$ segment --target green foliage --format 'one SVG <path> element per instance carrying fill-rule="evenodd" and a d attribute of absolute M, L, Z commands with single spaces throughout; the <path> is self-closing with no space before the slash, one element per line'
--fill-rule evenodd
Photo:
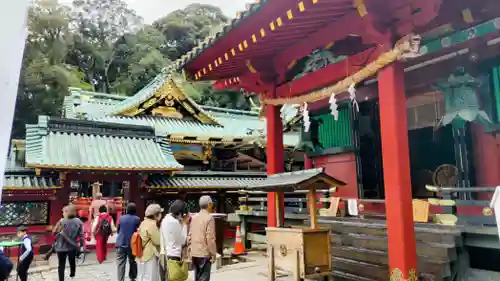
<path fill-rule="evenodd" d="M 150 25 L 144 25 L 134 10 L 127 8 L 127 0 L 74 0 L 72 5 L 62 5 L 56 0 L 34 0 L 30 7 L 28 23 L 29 30 L 26 44 L 13 129 L 13 137 L 20 138 L 24 137 L 25 125 L 36 122 L 37 116 L 41 114 L 59 116 L 63 99 L 68 93 L 68 87 L 75 87 L 92 91 L 133 95 L 150 82 L 160 71 L 189 50 L 228 20 L 218 8 L 210 5 L 192 4 L 181 10 L 174 11 Z M 186 93 L 198 103 L 227 108 L 248 109 L 249 105 L 244 96 L 238 92 L 214 90 L 209 82 L 192 83 L 184 81 L 183 77 L 176 77 Z"/>

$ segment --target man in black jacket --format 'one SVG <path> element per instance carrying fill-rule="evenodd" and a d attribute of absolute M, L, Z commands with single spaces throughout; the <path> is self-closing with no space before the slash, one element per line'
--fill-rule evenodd
<path fill-rule="evenodd" d="M 0 281 L 4 281 L 7 280 L 13 268 L 13 264 L 8 257 L 4 254 L 3 249 L 0 249 Z"/>

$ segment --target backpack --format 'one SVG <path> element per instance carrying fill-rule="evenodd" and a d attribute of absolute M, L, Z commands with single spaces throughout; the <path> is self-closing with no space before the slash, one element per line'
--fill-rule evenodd
<path fill-rule="evenodd" d="M 100 235 L 108 237 L 109 236 L 112 234 L 112 229 L 110 221 L 111 218 L 107 216 L 105 217 L 103 217 L 99 223 L 98 229 L 97 232 Z"/>
<path fill-rule="evenodd" d="M 131 238 L 131 242 L 130 242 L 132 254 L 134 257 L 141 258 L 143 255 L 143 249 L 144 249 L 141 236 L 140 235 L 139 231 L 135 231 L 137 232 L 134 232 Z"/>

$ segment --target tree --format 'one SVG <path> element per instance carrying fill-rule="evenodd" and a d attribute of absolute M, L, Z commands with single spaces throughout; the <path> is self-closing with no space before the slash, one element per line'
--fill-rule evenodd
<path fill-rule="evenodd" d="M 166 44 L 162 51 L 164 55 L 173 60 L 180 58 L 184 54 L 192 49 L 199 41 L 203 40 L 215 29 L 219 28 L 229 20 L 227 18 L 218 7 L 210 5 L 196 4 L 191 4 L 184 9 L 175 11 L 169 14 L 165 17 L 158 20 L 153 23 L 154 27 L 163 33 L 166 39 Z"/>
<path fill-rule="evenodd" d="M 60 5 L 57 0 L 34 0 L 30 8 L 28 22 L 29 30 L 21 72 L 18 97 L 13 127 L 13 137 L 20 138 L 24 137 L 26 124 L 36 123 L 38 115 L 59 116 L 61 111 L 63 99 L 68 93 L 68 87 L 77 87 L 85 90 L 133 95 L 145 86 L 166 67 L 183 54 L 190 50 L 213 31 L 219 28 L 228 20 L 217 6 L 193 4 L 182 10 L 175 11 L 160 19 L 151 25 L 143 25 L 142 20 L 135 12 L 127 7 L 126 0 L 74 0 L 71 6 Z M 182 84 L 187 94 L 201 104 L 229 108 L 248 109 L 249 105 L 242 93 L 228 90 L 216 91 L 209 82 L 191 83 L 176 75 L 175 80 Z"/>
<path fill-rule="evenodd" d="M 71 38 L 68 17 L 69 8 L 60 4 L 55 0 L 38 0 L 31 5 L 28 16 L 28 32 L 18 91 L 18 97 L 14 119 L 13 130 L 13 137 L 23 137 L 25 132 L 24 124 L 36 122 L 37 115 L 60 115 L 62 101 L 70 86 L 85 88 L 89 88 L 90 85 L 82 80 L 82 73 L 72 66 L 64 63 Z"/>
<path fill-rule="evenodd" d="M 122 58 L 115 61 L 117 68 L 121 71 L 112 87 L 114 91 L 125 93 L 132 95 L 136 93 L 150 82 L 156 75 L 160 73 L 163 68 L 169 65 L 171 61 L 161 53 L 161 49 L 165 44 L 165 38 L 161 32 L 151 26 L 147 26 L 140 30 L 133 36 L 125 36 L 117 41 L 117 57 Z"/>
<path fill-rule="evenodd" d="M 74 43 L 71 48 L 68 58 L 68 62 L 78 67 L 85 75 L 86 80 L 90 82 L 94 87 L 94 91 L 105 92 L 110 92 L 111 88 L 111 83 L 114 83 L 120 71 L 116 69 L 115 62 L 120 46 L 116 44 L 122 36 L 135 33 L 142 25 L 142 19 L 137 15 L 135 11 L 128 8 L 126 2 L 122 0 L 73 0 L 72 22 L 76 32 Z"/>

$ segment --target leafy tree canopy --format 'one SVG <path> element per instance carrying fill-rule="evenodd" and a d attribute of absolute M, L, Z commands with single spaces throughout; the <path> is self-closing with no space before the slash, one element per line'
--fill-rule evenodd
<path fill-rule="evenodd" d="M 228 20 L 217 6 L 192 4 L 183 9 L 175 11 L 146 26 L 136 12 L 128 7 L 125 0 L 74 0 L 71 5 L 62 5 L 56 0 L 34 0 L 30 7 L 28 23 L 29 30 L 22 67 L 13 131 L 13 138 L 23 138 L 25 131 L 25 124 L 35 123 L 38 115 L 60 116 L 63 98 L 68 94 L 68 87 L 76 87 L 91 91 L 132 95 L 150 82 L 160 71 L 196 45 Z M 242 93 L 231 91 L 216 91 L 209 82 L 191 83 L 176 79 L 182 82 L 188 94 L 197 102 L 212 106 L 242 109 L 249 109 L 250 105 Z"/>

